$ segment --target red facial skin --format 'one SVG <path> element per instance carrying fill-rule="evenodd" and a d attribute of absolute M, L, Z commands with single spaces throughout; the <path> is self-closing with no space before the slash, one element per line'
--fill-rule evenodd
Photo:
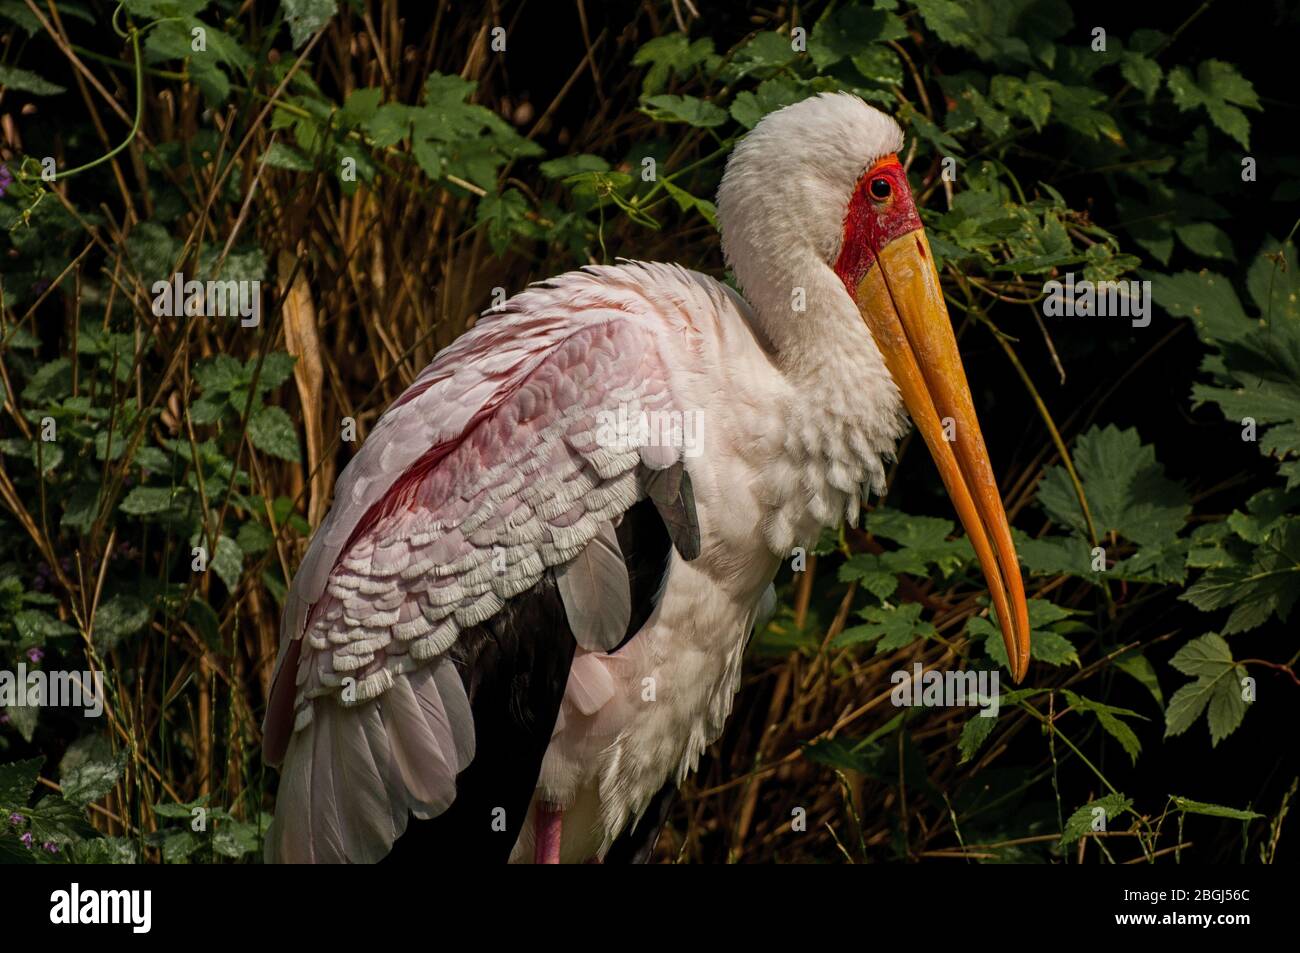
<path fill-rule="evenodd" d="M 873 265 L 881 248 L 900 236 L 923 228 L 905 173 L 896 155 L 890 154 L 877 161 L 860 179 L 848 206 L 843 227 L 842 247 L 834 269 L 851 295 L 855 295 L 861 281 Z M 889 184 L 889 195 L 882 199 L 872 195 L 872 183 L 881 180 Z"/>

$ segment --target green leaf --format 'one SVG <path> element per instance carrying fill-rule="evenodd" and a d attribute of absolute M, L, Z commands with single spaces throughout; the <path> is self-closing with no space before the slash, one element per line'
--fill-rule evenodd
<path fill-rule="evenodd" d="M 255 555 L 267 551 L 274 543 L 274 538 L 268 529 L 255 521 L 250 521 L 242 524 L 237 534 L 236 540 L 241 551 L 246 555 Z"/>
<path fill-rule="evenodd" d="M 1093 832 L 1094 818 L 1098 818 L 1097 810 L 1104 811 L 1105 819 L 1108 823 L 1132 808 L 1132 800 L 1116 792 L 1092 801 L 1076 810 L 1067 820 L 1062 834 L 1061 843 L 1063 847 L 1074 843 L 1087 834 Z"/>
<path fill-rule="evenodd" d="M 842 582 L 858 582 L 881 601 L 889 599 L 897 588 L 898 579 L 895 573 L 882 565 L 880 556 L 873 554 L 856 554 L 842 564 L 838 570 L 838 579 Z"/>
<path fill-rule="evenodd" d="M 933 625 L 920 619 L 922 608 L 921 603 L 904 603 L 896 608 L 872 606 L 862 609 L 859 614 L 867 620 L 867 624 L 851 627 L 840 634 L 834 641 L 835 647 L 844 647 L 861 643 L 876 642 L 876 654 L 881 654 L 901 648 L 920 638 L 931 638 L 937 634 Z"/>
<path fill-rule="evenodd" d="M 817 22 L 808 43 L 808 53 L 819 70 L 823 70 L 845 58 L 861 54 L 872 43 L 902 39 L 908 34 L 899 16 L 888 11 L 857 6 L 841 6 Z"/>
<path fill-rule="evenodd" d="M 43 79 L 36 74 L 26 70 L 0 65 L 0 90 L 24 92 L 39 96 L 45 96 L 54 95 L 65 92 L 65 88 L 56 84 Z"/>
<path fill-rule="evenodd" d="M 132 515 L 141 516 L 155 515 L 164 512 L 169 509 L 174 498 L 174 489 L 163 487 L 158 488 L 138 486 L 132 489 L 118 506 L 122 512 Z"/>
<path fill-rule="evenodd" d="M 1188 249 L 1200 256 L 1220 259 L 1235 260 L 1232 244 L 1227 234 L 1221 229 L 1209 222 L 1197 222 L 1178 226 L 1174 232 Z"/>
<path fill-rule="evenodd" d="M 851 56 L 851 61 L 857 71 L 868 81 L 885 86 L 901 86 L 904 78 L 903 66 L 898 56 L 890 47 L 876 44 L 869 47 L 864 51 Z"/>
<path fill-rule="evenodd" d="M 1184 674 L 1195 676 L 1195 680 L 1180 687 L 1170 699 L 1166 712 L 1166 738 L 1184 733 L 1208 707 L 1208 719 L 1213 747 L 1235 730 L 1243 719 L 1246 705 L 1242 697 L 1241 680 L 1246 677 L 1246 670 L 1235 663 L 1231 650 L 1226 641 L 1214 632 L 1187 643 L 1170 661 L 1171 666 Z"/>
<path fill-rule="evenodd" d="M 759 71 L 772 72 L 784 67 L 800 54 L 793 48 L 791 37 L 772 31 L 764 31 L 758 33 L 733 51 L 725 71 L 725 76 L 734 81 Z"/>
<path fill-rule="evenodd" d="M 7 822 L 8 813 L 25 813 L 29 801 L 37 786 L 40 770 L 45 760 L 43 756 L 36 758 L 0 765 L 0 810 L 5 816 L 0 822 Z"/>
<path fill-rule="evenodd" d="M 188 829 L 167 834 L 162 843 L 162 857 L 163 863 L 184 863 L 197 850 L 202 846 L 202 840 Z"/>
<path fill-rule="evenodd" d="M 1183 813 L 1189 813 L 1245 821 L 1261 818 L 1266 815 L 1251 811 L 1235 809 L 1181 797 L 1173 796 L 1172 800 L 1176 809 Z"/>
<path fill-rule="evenodd" d="M 218 538 L 214 553 L 209 564 L 230 591 L 234 591 L 238 586 L 243 567 L 243 552 L 234 540 L 227 536 L 221 534 Z"/>
<path fill-rule="evenodd" d="M 282 351 L 270 351 L 263 358 L 257 380 L 257 391 L 262 394 L 283 384 L 291 377 L 297 359 L 293 355 Z M 251 381 L 259 359 L 255 356 L 249 358 L 244 369 L 245 378 Z"/>
<path fill-rule="evenodd" d="M 1076 648 L 1061 632 L 1072 624 L 1067 621 L 1074 613 L 1043 599 L 1029 599 L 1027 603 L 1030 627 L 1030 658 L 1053 665 L 1080 664 Z M 1010 669 L 995 610 L 991 610 L 992 619 L 977 615 L 968 620 L 966 630 L 971 639 L 983 639 L 983 648 L 988 657 L 1004 669 Z"/>
<path fill-rule="evenodd" d="M 1055 116 L 1065 125 L 1089 140 L 1104 139 L 1122 148 L 1125 144 L 1112 116 L 1101 108 L 1106 98 L 1104 94 L 1091 87 L 1068 85 L 1053 81 L 1046 81 L 1043 85 L 1051 97 Z"/>
<path fill-rule="evenodd" d="M 663 95 L 649 96 L 645 101 L 643 111 L 652 118 L 661 122 L 679 122 L 698 127 L 713 127 L 721 125 L 727 120 L 727 112 L 716 105 L 693 96 Z"/>
<path fill-rule="evenodd" d="M 383 90 L 378 87 L 356 88 L 349 94 L 338 116 L 341 127 L 348 129 L 356 128 L 370 121 L 376 113 L 382 102 Z"/>
<path fill-rule="evenodd" d="M 281 0 L 281 10 L 290 29 L 292 46 L 295 51 L 305 43 L 337 13 L 337 0 Z"/>
<path fill-rule="evenodd" d="M 1153 665 L 1137 648 L 1115 659 L 1115 667 L 1136 680 L 1151 693 L 1158 706 L 1164 708 L 1164 700 L 1161 688 Z"/>
<path fill-rule="evenodd" d="M 1120 64 L 1120 71 L 1124 79 L 1140 92 L 1148 103 L 1152 101 L 1162 79 L 1162 69 L 1154 60 L 1137 52 L 1128 51 L 1123 54 Z"/>
<path fill-rule="evenodd" d="M 100 502 L 99 487 L 97 483 L 80 483 L 72 489 L 64 502 L 64 507 L 60 522 L 62 528 L 85 534 L 89 532 L 98 514 Z"/>
<path fill-rule="evenodd" d="M 607 172 L 610 167 L 608 162 L 599 156 L 587 154 L 578 154 L 558 158 L 541 163 L 538 168 L 546 178 L 557 179 L 563 179 L 573 175 L 589 172 Z"/>
<path fill-rule="evenodd" d="M 1190 318 L 1200 338 L 1207 343 L 1235 340 L 1250 331 L 1254 325 L 1246 316 L 1240 301 L 1228 280 L 1219 275 L 1203 271 L 1198 273 L 1186 271 L 1171 275 L 1155 275 L 1152 280 L 1152 295 L 1154 302 L 1173 316 Z"/>
<path fill-rule="evenodd" d="M 875 536 L 895 542 L 901 547 L 898 552 L 884 554 L 881 559 L 898 571 L 911 571 L 924 574 L 925 566 L 935 565 L 943 575 L 948 575 L 974 559 L 974 553 L 967 539 L 950 540 L 946 538 L 956 530 L 950 520 L 907 514 L 894 509 L 880 508 L 868 514 L 863 527 Z M 915 563 L 916 568 L 908 568 Z"/>
<path fill-rule="evenodd" d="M 205 392 L 219 392 L 226 393 L 246 383 L 245 366 L 229 354 L 222 353 L 210 359 L 201 362 L 195 367 L 194 377 Z"/>
<path fill-rule="evenodd" d="M 97 837 L 75 843 L 71 846 L 70 861 L 76 864 L 135 864 L 139 862 L 138 848 L 134 840 L 123 837 Z"/>
<path fill-rule="evenodd" d="M 283 143 L 274 142 L 263 156 L 263 162 L 270 167 L 300 172 L 309 172 L 315 169 L 314 163 L 289 146 Z"/>
<path fill-rule="evenodd" d="M 248 424 L 249 437 L 256 448 L 273 456 L 293 462 L 301 462 L 301 458 L 297 432 L 287 413 L 279 406 L 266 406 L 253 415 Z"/>
<path fill-rule="evenodd" d="M 1091 543 L 1079 535 L 1059 536 L 1055 535 L 1033 539 L 1013 528 L 1013 537 L 1021 563 L 1032 572 L 1043 574 L 1070 574 L 1090 579 L 1095 576 L 1092 570 Z"/>
<path fill-rule="evenodd" d="M 157 816 L 170 819 L 182 819 L 188 821 L 192 819 L 194 808 L 206 807 L 209 799 L 206 795 L 200 797 L 189 803 L 160 803 L 153 805 L 154 812 Z"/>
<path fill-rule="evenodd" d="M 746 128 L 751 129 L 768 113 L 800 101 L 808 96 L 808 91 L 782 78 L 773 78 L 763 82 L 753 92 L 743 91 L 737 94 L 733 100 L 729 110 L 732 118 Z"/>
<path fill-rule="evenodd" d="M 719 61 L 711 39 L 701 38 L 692 42 L 685 34 L 676 33 L 652 39 L 639 48 L 632 58 L 633 67 L 650 66 L 642 80 L 642 96 L 656 94 L 666 87 L 670 75 L 685 76 L 697 66 L 711 67 Z"/>
<path fill-rule="evenodd" d="M 959 740 L 960 764 L 970 761 L 990 736 L 996 726 L 997 718 L 978 714 L 968 719 L 963 726 Z"/>
<path fill-rule="evenodd" d="M 1183 111 L 1204 107 L 1215 126 L 1238 142 L 1245 149 L 1249 149 L 1250 122 L 1240 107 L 1258 110 L 1262 108 L 1251 83 L 1239 74 L 1233 65 L 1214 59 L 1200 63 L 1195 79 L 1186 67 L 1176 67 L 1170 72 L 1167 83 L 1175 104 Z"/>
<path fill-rule="evenodd" d="M 32 375 L 22 393 L 23 399 L 30 404 L 41 404 L 62 399 L 71 393 L 71 361 L 67 358 L 58 358 L 43 365 Z"/>
<path fill-rule="evenodd" d="M 93 625 L 94 629 L 94 639 L 101 650 L 110 650 L 119 643 L 121 639 L 139 632 L 148 623 L 151 613 L 149 605 L 139 598 L 130 594 L 119 594 L 102 603 L 95 612 Z"/>
<path fill-rule="evenodd" d="M 1052 99 L 1045 83 L 1041 81 L 1027 82 L 1016 77 L 998 74 L 990 80 L 990 99 L 1009 112 L 1029 120 L 1036 130 L 1041 130 L 1048 120 L 1052 106 Z"/>
<path fill-rule="evenodd" d="M 1170 547 L 1192 511 L 1183 487 L 1165 478 L 1152 446 L 1143 444 L 1136 430 L 1122 430 L 1113 426 L 1092 429 L 1079 436 L 1073 455 L 1075 466 L 1083 486 L 1097 534 L 1101 537 L 1113 531 L 1141 547 Z M 1064 467 L 1057 465 L 1045 475 L 1038 491 L 1038 501 L 1053 520 L 1074 530 L 1081 537 L 1087 536 L 1087 525 L 1073 483 Z M 1173 577 L 1159 581 L 1179 582 L 1185 572 L 1180 560 Z"/>
<path fill-rule="evenodd" d="M 661 181 L 665 189 L 682 211 L 698 211 L 708 223 L 716 228 L 717 220 L 716 208 L 711 201 L 695 196 L 673 184 L 669 179 L 665 178 Z"/>
<path fill-rule="evenodd" d="M 540 237 L 540 233 L 535 225 L 528 217 L 530 210 L 526 199 L 517 189 L 509 189 L 499 195 L 489 194 L 480 201 L 475 220 L 486 225 L 490 243 L 497 256 L 503 255 L 513 242 L 518 238 L 534 239 Z"/>
<path fill-rule="evenodd" d="M 238 859 L 247 855 L 259 853 L 261 849 L 262 833 L 257 824 L 232 819 L 220 821 L 212 836 L 212 849 L 218 855 L 233 859 Z"/>
<path fill-rule="evenodd" d="M 1260 312 L 1262 324 L 1268 327 L 1281 327 L 1283 321 L 1300 322 L 1300 269 L 1297 265 L 1296 246 L 1291 242 L 1282 244 L 1271 238 L 1266 241 L 1248 270 L 1247 285 L 1250 296 Z"/>
<path fill-rule="evenodd" d="M 1300 519 L 1288 519 L 1269 531 L 1262 543 L 1252 551 L 1249 558 L 1206 571 L 1180 598 L 1207 612 L 1229 607 L 1232 611 L 1221 629 L 1227 635 L 1256 628 L 1273 616 L 1284 621 L 1288 618 L 1300 593 Z"/>
<path fill-rule="evenodd" d="M 24 609 L 13 614 L 12 621 L 20 639 L 20 646 L 24 648 L 32 646 L 43 646 L 48 639 L 75 635 L 77 630 L 44 611 L 33 609 Z"/>
<path fill-rule="evenodd" d="M 105 796 L 114 787 L 125 771 L 130 755 L 124 750 L 107 760 L 86 760 L 64 772 L 61 779 L 61 789 L 63 797 L 72 804 L 82 807 Z"/>
<path fill-rule="evenodd" d="M 1086 698 L 1066 689 L 1064 693 L 1070 705 L 1078 710 L 1092 713 L 1106 732 L 1116 739 L 1135 765 L 1141 750 L 1140 742 L 1135 733 L 1121 718 L 1126 717 L 1145 719 L 1140 715 L 1130 710 L 1109 705 Z"/>

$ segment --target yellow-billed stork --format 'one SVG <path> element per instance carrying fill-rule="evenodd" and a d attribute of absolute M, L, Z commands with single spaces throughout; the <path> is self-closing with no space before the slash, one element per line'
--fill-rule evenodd
<path fill-rule="evenodd" d="M 602 859 L 659 795 L 679 783 L 722 729 L 738 686 L 743 649 L 782 559 L 827 526 L 856 517 L 865 494 L 880 489 L 909 413 L 931 452 L 983 569 L 1017 681 L 1029 662 L 1029 628 L 1019 567 L 924 231 L 899 159 L 903 135 L 894 120 L 849 94 L 823 94 L 767 115 L 733 151 L 717 196 L 724 253 L 746 298 L 711 277 L 674 265 L 635 262 L 589 267 L 532 286 L 489 313 L 435 359 L 387 411 L 338 481 L 332 510 L 316 532 L 289 592 L 263 744 L 266 760 L 284 767 L 266 855 L 272 861 L 363 862 L 404 855 L 422 859 L 577 861 Z"/>

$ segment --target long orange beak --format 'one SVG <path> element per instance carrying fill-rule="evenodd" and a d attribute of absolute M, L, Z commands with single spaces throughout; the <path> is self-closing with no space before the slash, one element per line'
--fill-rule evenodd
<path fill-rule="evenodd" d="M 1026 674 L 1030 651 L 1027 606 L 1016 552 L 977 418 L 925 231 L 913 230 L 894 239 L 880 249 L 874 266 L 869 269 L 857 288 L 856 303 L 880 350 L 909 412 L 930 451 L 983 570 L 1001 628 L 1013 679 L 1018 683 Z"/>

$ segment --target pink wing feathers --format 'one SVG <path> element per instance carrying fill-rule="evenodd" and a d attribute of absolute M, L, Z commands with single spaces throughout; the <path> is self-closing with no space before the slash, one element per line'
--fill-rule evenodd
<path fill-rule="evenodd" d="M 660 332 L 689 329 L 690 317 L 646 288 L 646 268 L 629 266 L 568 274 L 516 296 L 435 358 L 383 417 L 337 483 L 333 507 L 314 537 L 286 599 L 281 646 L 263 744 L 268 762 L 285 761 L 276 821 L 268 835 L 268 860 L 365 861 L 381 858 L 406 827 L 407 815 L 435 817 L 456 798 L 456 776 L 474 756 L 474 729 L 462 680 L 446 654 L 464 630 L 484 622 L 556 567 L 574 635 L 587 630 L 619 629 L 619 612 L 573 596 L 574 587 L 615 587 L 612 522 L 648 492 L 658 498 L 666 481 L 646 477 L 679 461 L 680 449 L 644 446 L 637 433 L 617 429 L 645 412 L 671 408 L 669 372 L 656 341 Z"/>

